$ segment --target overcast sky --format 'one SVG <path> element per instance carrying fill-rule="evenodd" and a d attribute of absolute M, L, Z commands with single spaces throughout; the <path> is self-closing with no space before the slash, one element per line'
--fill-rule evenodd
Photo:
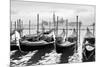
<path fill-rule="evenodd" d="M 40 16 L 40 23 L 42 19 L 43 20 L 52 21 L 52 17 L 54 12 L 56 16 L 59 16 L 59 19 L 63 17 L 64 19 L 68 19 L 68 21 L 74 21 L 74 23 L 76 19 L 74 18 L 78 15 L 79 16 L 79 20 L 82 21 L 83 24 L 93 24 L 91 23 L 95 22 L 95 6 L 83 5 L 79 5 L 67 4 L 51 3 L 33 2 L 35 1 L 31 2 L 33 1 L 28 2 L 30 1 L 19 1 L 11 0 L 11 20 L 14 21 L 17 19 L 21 18 L 22 19 L 24 23 L 28 23 L 29 20 L 32 20 L 30 21 L 35 23 L 36 21 L 36 17 L 38 12 Z"/>

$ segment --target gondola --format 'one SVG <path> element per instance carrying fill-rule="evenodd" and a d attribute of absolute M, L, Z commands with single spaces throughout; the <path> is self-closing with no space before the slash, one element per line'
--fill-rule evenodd
<path fill-rule="evenodd" d="M 10 43 L 10 48 L 11 52 L 13 50 L 18 50 L 19 48 L 16 44 L 16 40 L 11 40 Z"/>
<path fill-rule="evenodd" d="M 19 40 L 20 44 L 20 46 L 21 50 L 25 51 L 29 51 L 39 49 L 43 49 L 48 47 L 50 47 L 48 48 L 53 47 L 53 43 L 54 43 L 53 37 L 44 36 L 42 33 L 41 36 L 35 36 L 30 38 L 24 37 L 23 38 Z"/>
<path fill-rule="evenodd" d="M 11 38 L 10 41 L 10 48 L 11 52 L 13 50 L 19 50 L 19 45 L 17 45 L 17 43 L 19 40 L 20 38 L 20 40 L 24 39 L 28 39 L 26 40 L 31 39 L 34 37 L 34 38 L 39 36 L 41 34 L 37 35 L 32 36 L 34 35 L 28 35 L 21 37 L 17 40 L 16 34 L 14 29 L 14 31 L 10 38 Z M 19 35 L 20 35 L 19 31 L 17 30 L 16 30 Z"/>
<path fill-rule="evenodd" d="M 93 61 L 95 61 L 95 38 L 91 31 L 90 32 L 89 28 L 87 28 L 87 31 L 84 38 L 83 45 L 82 50 L 83 48 L 82 56 L 83 54 L 83 62 L 87 62 L 88 60 L 88 62 Z"/>
<path fill-rule="evenodd" d="M 11 52 L 13 50 L 19 50 L 19 48 L 17 44 L 18 43 L 18 39 L 20 39 L 19 31 L 20 32 L 19 30 L 14 30 L 12 35 L 10 37 L 10 48 Z M 17 37 L 16 38 L 16 36 L 17 36 Z"/>
<path fill-rule="evenodd" d="M 62 52 L 60 53 L 67 51 L 74 51 L 74 50 L 76 43 L 77 38 L 76 35 L 76 30 L 74 28 L 73 31 L 71 35 L 65 38 L 65 41 L 63 41 L 64 36 L 62 39 L 63 40 L 59 42 L 58 40 L 57 45 L 56 47 L 57 51 L 58 52 Z"/>
<path fill-rule="evenodd" d="M 20 47 L 22 51 L 29 51 L 39 49 L 43 49 L 47 47 L 51 47 L 53 43 L 54 42 L 47 42 L 43 40 L 32 42 L 25 40 L 27 41 L 23 40 L 20 40 Z"/>

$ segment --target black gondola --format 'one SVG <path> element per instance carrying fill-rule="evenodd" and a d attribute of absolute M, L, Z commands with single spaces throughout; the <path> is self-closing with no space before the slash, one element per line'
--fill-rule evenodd
<path fill-rule="evenodd" d="M 57 39 L 58 43 L 57 41 L 57 47 L 56 45 L 57 52 L 61 52 L 62 53 L 66 51 L 74 51 L 74 49 L 76 44 L 77 36 L 76 38 L 76 33 L 75 28 L 72 33 L 68 38 L 67 36 L 67 40 L 66 38 L 64 42 L 63 43 L 63 38 L 60 37 L 58 41 Z M 59 41 L 60 40 L 62 41 Z"/>
<path fill-rule="evenodd" d="M 19 48 L 16 44 L 16 40 L 12 40 L 14 41 L 10 41 L 10 48 L 11 52 L 13 50 L 18 50 Z"/>
<path fill-rule="evenodd" d="M 59 63 L 68 63 L 69 56 L 72 56 L 74 54 L 75 50 L 76 46 L 75 48 L 77 37 L 76 38 L 76 33 L 75 29 L 74 29 L 71 35 L 66 38 L 63 38 L 66 40 L 64 41 L 62 37 L 62 39 L 60 38 L 58 39 L 62 41 L 58 42 L 57 43 L 56 49 L 57 53 L 62 53 L 60 61 L 62 61 Z"/>
<path fill-rule="evenodd" d="M 21 39 L 20 39 L 19 43 L 20 41 L 20 46 L 21 50 L 25 51 L 29 51 L 39 49 L 43 49 L 49 47 L 49 48 L 53 47 L 54 42 L 53 37 L 49 37 L 42 34 L 41 35 L 32 37 L 27 37 L 29 38 L 24 37 Z"/>
<path fill-rule="evenodd" d="M 20 30 L 14 30 L 12 35 L 10 37 L 10 48 L 11 52 L 13 50 L 19 50 L 19 48 L 17 44 L 18 40 L 16 38 L 16 32 L 18 34 L 22 31 Z M 19 36 L 18 39 L 20 36 L 19 34 Z"/>
<path fill-rule="evenodd" d="M 86 62 L 95 61 L 95 38 L 93 34 L 92 35 L 92 31 L 91 33 L 90 31 L 87 27 L 87 31 L 86 34 L 84 38 L 83 45 L 83 62 Z"/>
<path fill-rule="evenodd" d="M 43 48 L 47 46 L 47 45 L 50 46 L 48 45 L 52 46 L 49 44 L 53 44 L 53 38 L 51 37 L 46 36 L 52 33 L 51 32 L 54 30 L 49 30 L 51 31 L 41 32 L 43 33 L 34 34 L 26 35 L 22 37 L 21 38 L 19 41 L 20 46 L 21 50 L 26 50 L 26 51 L 35 49 L 39 48 Z M 10 43 L 11 47 L 10 45 L 11 49 L 12 50 L 19 50 L 19 46 L 17 45 L 16 44 L 16 40 L 9 40 L 12 41 Z M 16 39 L 16 38 L 15 37 L 15 39 Z M 33 49 L 33 47 L 34 47 L 34 48 Z"/>

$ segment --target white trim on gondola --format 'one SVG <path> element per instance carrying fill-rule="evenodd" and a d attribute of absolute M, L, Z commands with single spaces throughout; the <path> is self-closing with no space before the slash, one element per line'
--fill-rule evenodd
<path fill-rule="evenodd" d="M 91 51 L 95 49 L 94 47 L 87 45 L 86 48 L 86 50 Z"/>

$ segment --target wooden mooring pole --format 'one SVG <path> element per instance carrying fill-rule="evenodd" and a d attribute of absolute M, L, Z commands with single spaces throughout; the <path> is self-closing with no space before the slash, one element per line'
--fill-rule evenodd
<path fill-rule="evenodd" d="M 56 32 L 55 29 L 56 31 L 55 26 L 56 26 L 55 21 L 55 13 L 53 13 L 53 17 L 54 29 L 54 50 L 56 53 L 56 40 L 55 36 Z"/>
<path fill-rule="evenodd" d="M 77 30 L 77 38 L 76 49 L 76 53 L 80 45 L 80 34 L 81 22 L 79 22 L 79 18 L 80 17 L 76 16 L 76 24 L 77 28 L 76 26 Z"/>
<path fill-rule="evenodd" d="M 20 18 L 19 21 L 19 28 L 20 38 L 22 36 L 21 34 L 22 30 L 21 25 L 22 22 Z"/>
<path fill-rule="evenodd" d="M 95 23 L 93 23 L 93 35 L 95 35 Z"/>
<path fill-rule="evenodd" d="M 22 29 L 21 36 L 23 36 L 23 30 L 24 30 L 23 26 L 23 22 L 22 20 L 21 29 Z"/>
<path fill-rule="evenodd" d="M 12 33 L 12 20 L 10 23 L 10 33 Z"/>
<path fill-rule="evenodd" d="M 78 30 L 79 26 L 78 28 L 79 24 L 78 26 L 78 16 L 76 16 L 76 25 L 77 35 L 75 36 L 77 36 L 77 40 L 75 48 L 75 52 L 77 52 L 78 44 L 79 37 L 78 36 L 79 35 L 78 32 L 79 28 Z"/>
<path fill-rule="evenodd" d="M 51 22 L 49 22 L 49 31 L 51 28 Z"/>
<path fill-rule="evenodd" d="M 37 35 L 39 32 L 39 14 L 37 14 Z"/>
<path fill-rule="evenodd" d="M 16 30 L 16 20 L 15 23 L 15 30 L 14 33 Z M 16 41 L 16 33 L 15 35 L 15 43 Z"/>
<path fill-rule="evenodd" d="M 16 30 L 16 20 L 15 22 L 15 32 Z"/>
<path fill-rule="evenodd" d="M 31 21 L 29 19 L 29 36 L 30 34 L 30 27 Z"/>
<path fill-rule="evenodd" d="M 43 21 L 41 25 L 42 27 L 42 33 L 44 33 L 44 29 L 45 30 L 43 25 Z"/>
<path fill-rule="evenodd" d="M 66 40 L 68 40 L 67 36 L 68 34 L 68 19 L 66 19 Z"/>
<path fill-rule="evenodd" d="M 57 15 L 57 23 L 56 27 L 57 25 L 56 30 L 56 38 L 58 35 L 58 23 L 59 19 L 58 21 L 59 17 Z"/>
<path fill-rule="evenodd" d="M 53 18 L 54 28 L 54 33 L 55 31 L 55 25 L 56 27 L 55 20 L 55 14 L 53 14 Z"/>
<path fill-rule="evenodd" d="M 10 34 L 14 33 L 13 32 L 12 27 L 12 21 L 10 21 Z M 12 40 L 12 37 L 10 35 L 10 40 Z"/>
<path fill-rule="evenodd" d="M 79 29 L 79 44 L 77 45 L 80 45 L 80 39 L 81 27 L 81 21 L 78 23 L 79 27 L 78 25 Z"/>

